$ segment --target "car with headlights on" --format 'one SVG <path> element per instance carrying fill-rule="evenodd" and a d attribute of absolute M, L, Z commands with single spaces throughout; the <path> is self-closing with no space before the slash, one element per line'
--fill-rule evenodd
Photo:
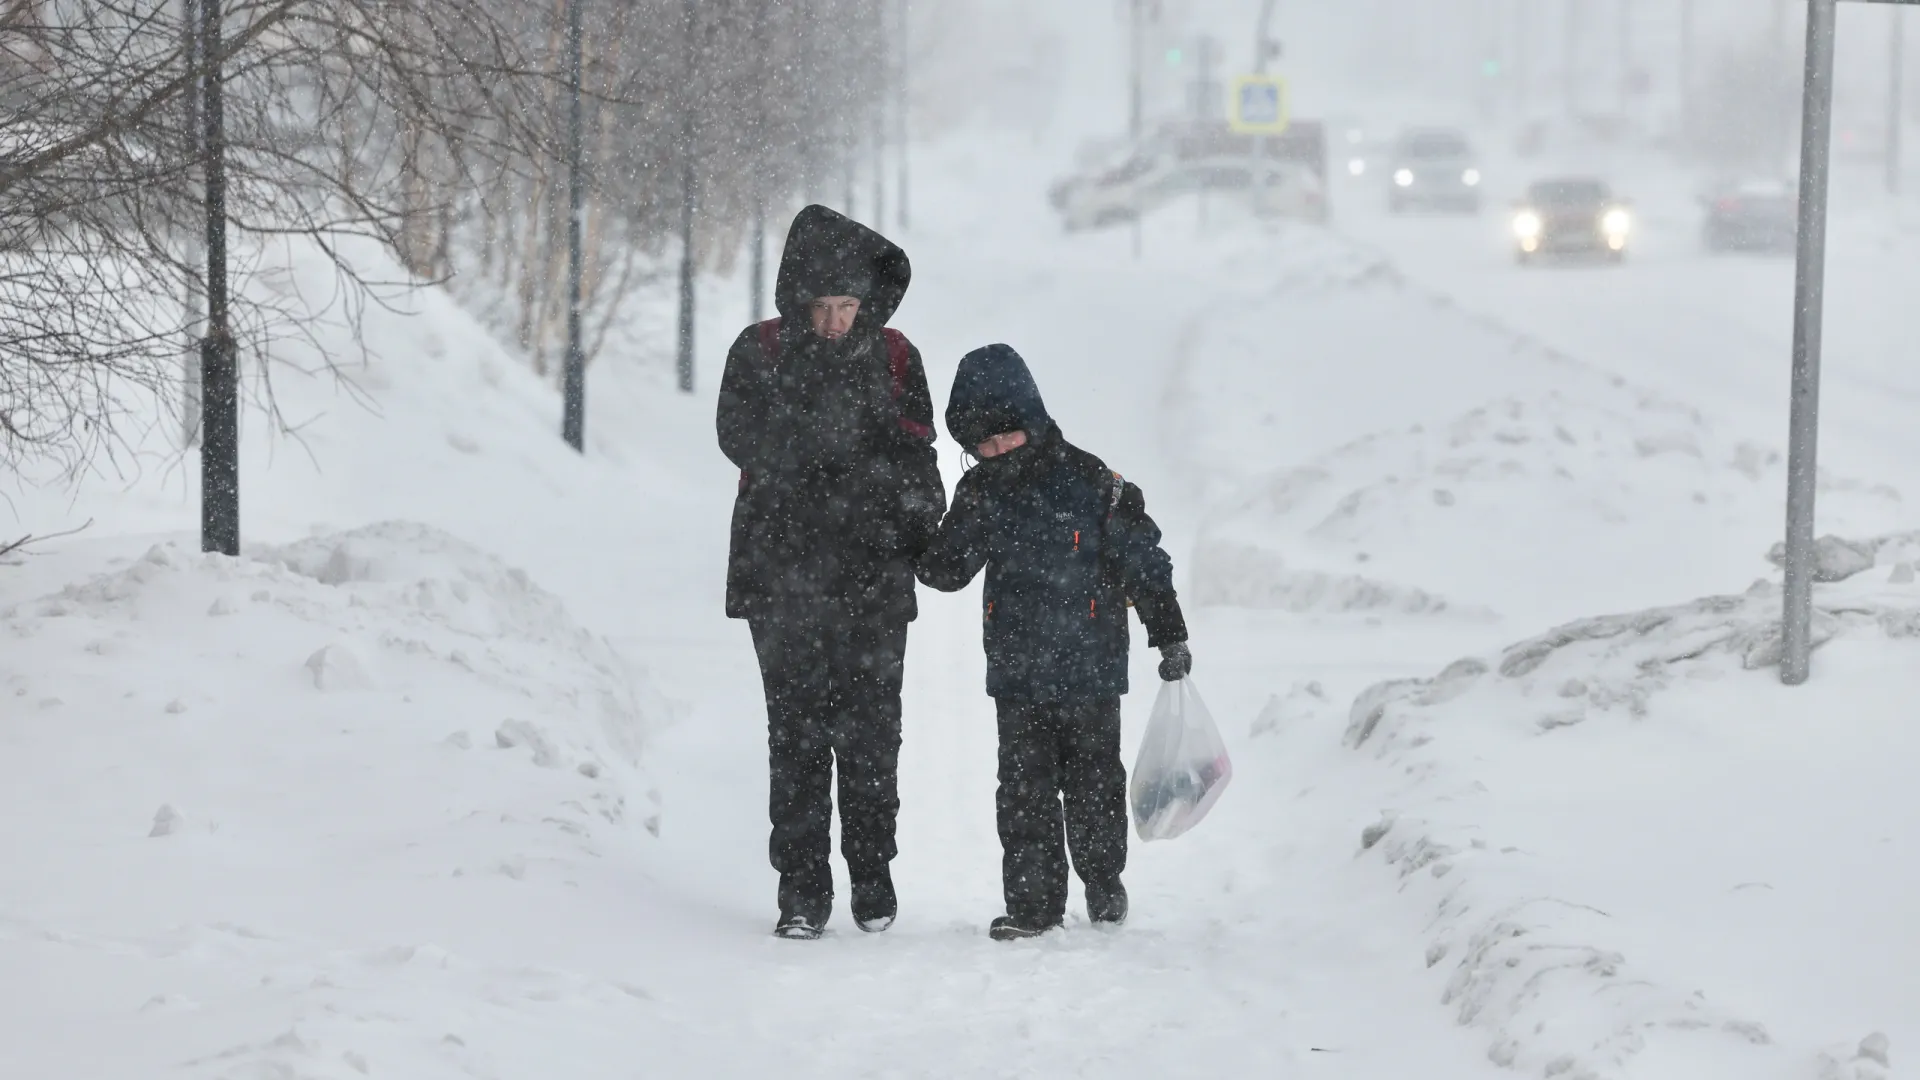
<path fill-rule="evenodd" d="M 1416 129 L 1402 133 L 1386 156 L 1383 170 L 1388 187 L 1389 210 L 1397 214 L 1410 209 L 1448 210 L 1474 215 L 1480 211 L 1482 175 L 1476 151 L 1463 133 L 1449 129 Z"/>
<path fill-rule="evenodd" d="M 1512 224 L 1517 259 L 1524 265 L 1545 254 L 1576 253 L 1600 254 L 1617 263 L 1625 258 L 1634 223 L 1629 203 L 1617 197 L 1606 182 L 1588 177 L 1540 180 L 1530 185 L 1525 198 L 1516 203 Z"/>

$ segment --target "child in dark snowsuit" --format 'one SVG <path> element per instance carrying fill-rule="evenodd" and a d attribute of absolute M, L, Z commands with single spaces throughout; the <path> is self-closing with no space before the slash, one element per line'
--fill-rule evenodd
<path fill-rule="evenodd" d="M 946 414 L 948 431 L 981 461 L 958 482 L 950 511 L 917 567 L 921 581 L 937 590 L 958 591 L 986 568 L 983 610 L 988 692 L 997 702 L 999 738 L 997 821 L 1002 844 L 1006 914 L 994 920 L 990 934 L 1000 941 L 1036 936 L 1062 924 L 1068 895 L 1068 848 L 1086 891 L 1089 919 L 1115 925 L 1127 917 L 1127 896 L 1121 881 L 1127 850 L 1126 772 L 1120 754 L 1120 698 L 1127 690 L 1128 606 L 1138 612 L 1152 646 L 1162 650 L 1161 678 L 1177 682 L 1192 668 L 1186 628 L 1172 582 L 1172 566 L 1138 488 L 1065 439 L 1049 416 L 1026 363 L 1011 347 L 996 344 L 969 353 L 959 366 Z"/>

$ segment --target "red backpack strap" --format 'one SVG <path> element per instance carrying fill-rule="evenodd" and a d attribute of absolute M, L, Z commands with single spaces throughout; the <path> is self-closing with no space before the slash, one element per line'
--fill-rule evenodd
<path fill-rule="evenodd" d="M 910 343 L 904 334 L 892 328 L 884 328 L 883 333 L 888 355 L 892 397 L 896 401 L 904 398 L 911 372 L 912 355 Z M 908 434 L 920 439 L 934 439 L 933 428 L 904 415 L 899 418 L 900 427 Z"/>
<path fill-rule="evenodd" d="M 757 324 L 759 342 L 767 360 L 771 363 L 777 360 L 780 348 L 779 335 L 782 323 L 781 318 L 774 318 Z"/>

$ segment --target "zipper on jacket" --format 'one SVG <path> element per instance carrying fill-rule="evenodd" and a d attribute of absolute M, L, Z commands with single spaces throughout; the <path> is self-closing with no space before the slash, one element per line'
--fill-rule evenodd
<path fill-rule="evenodd" d="M 1080 530 L 1075 530 L 1073 534 L 1073 550 L 1076 554 L 1080 549 Z"/>
<path fill-rule="evenodd" d="M 1090 619 L 1097 618 L 1097 598 L 1092 598 L 1090 601 Z"/>

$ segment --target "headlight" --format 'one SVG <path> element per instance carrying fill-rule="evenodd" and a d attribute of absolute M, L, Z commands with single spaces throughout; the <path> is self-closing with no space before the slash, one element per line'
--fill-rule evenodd
<path fill-rule="evenodd" d="M 1476 169 L 1469 168 L 1463 172 L 1461 179 L 1463 184 L 1467 186 L 1477 186 L 1481 180 L 1481 173 Z"/>
<path fill-rule="evenodd" d="M 1513 225 L 1516 235 L 1523 240 L 1536 238 L 1540 236 L 1543 226 L 1542 220 L 1538 214 L 1530 210 L 1521 212 L 1515 216 Z"/>
<path fill-rule="evenodd" d="M 1366 163 L 1364 159 L 1358 158 L 1350 160 L 1348 167 L 1350 174 L 1354 176 L 1360 176 L 1364 174 L 1366 170 Z"/>
<path fill-rule="evenodd" d="M 1394 175 L 1394 180 L 1397 185 L 1403 187 L 1411 186 L 1414 182 L 1415 177 L 1413 172 L 1409 169 L 1405 168 L 1400 168 Z"/>
<path fill-rule="evenodd" d="M 1608 211 L 1602 218 L 1602 230 L 1610 236 L 1619 236 L 1627 234 L 1631 227 L 1631 219 L 1626 210 L 1617 208 Z"/>

